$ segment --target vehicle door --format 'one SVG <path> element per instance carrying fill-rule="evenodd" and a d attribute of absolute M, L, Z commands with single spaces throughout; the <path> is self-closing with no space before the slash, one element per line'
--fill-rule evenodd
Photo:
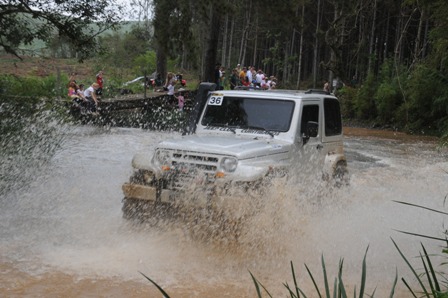
<path fill-rule="evenodd" d="M 311 170 L 317 168 L 322 168 L 323 166 L 326 153 L 322 141 L 322 135 L 323 131 L 322 128 L 323 114 L 322 109 L 323 109 L 321 100 L 316 100 L 314 101 L 304 101 L 301 108 L 300 119 L 300 138 L 302 143 L 298 158 L 302 168 Z"/>
<path fill-rule="evenodd" d="M 342 152 L 342 124 L 339 101 L 335 98 L 330 97 L 324 98 L 323 107 L 324 114 L 322 118 L 323 118 L 322 132 L 322 142 L 324 149 L 325 155 L 329 152 L 338 153 Z"/>

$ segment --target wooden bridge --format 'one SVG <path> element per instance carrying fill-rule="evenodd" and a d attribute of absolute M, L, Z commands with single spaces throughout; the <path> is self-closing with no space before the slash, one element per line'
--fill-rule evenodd
<path fill-rule="evenodd" d="M 177 100 L 171 100 L 169 96 L 164 92 L 155 92 L 151 91 L 146 94 L 134 94 L 118 96 L 113 98 L 104 98 L 100 100 L 99 109 L 99 116 L 85 115 L 81 115 L 79 109 L 72 109 L 71 114 L 83 123 L 92 123 L 97 124 L 130 127 L 137 127 L 155 129 L 172 129 L 179 130 L 187 123 L 188 116 L 194 105 L 195 101 L 196 91 L 184 90 L 182 92 L 185 98 L 185 102 L 183 111 L 179 111 Z"/>
<path fill-rule="evenodd" d="M 123 95 L 118 97 L 101 99 L 100 103 L 100 107 L 103 113 L 118 111 L 134 110 L 139 109 L 143 111 L 150 110 L 154 108 L 173 109 L 177 108 L 177 101 L 174 102 L 174 104 L 170 103 L 170 99 L 166 92 L 155 92 L 151 91 L 146 94 L 137 94 Z M 186 110 L 190 109 L 194 101 L 196 92 L 188 90 L 182 91 L 185 98 L 185 108 Z"/>

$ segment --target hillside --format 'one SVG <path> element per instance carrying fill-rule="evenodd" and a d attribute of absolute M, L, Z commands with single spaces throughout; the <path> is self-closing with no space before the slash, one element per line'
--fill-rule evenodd
<path fill-rule="evenodd" d="M 20 59 L 12 55 L 2 54 L 0 57 L 0 62 L 1 74 L 8 74 L 18 76 L 16 77 L 35 76 L 44 77 L 52 75 L 57 75 L 59 70 L 60 75 L 68 75 L 73 72 L 78 73 L 77 77 L 82 80 L 95 77 L 95 71 L 91 69 L 88 63 L 80 63 L 75 59 L 60 59 L 37 57 L 29 57 L 25 56 Z"/>

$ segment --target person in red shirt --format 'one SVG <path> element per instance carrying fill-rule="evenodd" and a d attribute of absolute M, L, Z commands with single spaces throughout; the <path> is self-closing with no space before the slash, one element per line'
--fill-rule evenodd
<path fill-rule="evenodd" d="M 101 71 L 100 70 L 96 76 L 96 82 L 99 86 L 97 90 L 96 91 L 96 95 L 102 96 L 100 95 L 102 95 L 103 87 L 103 74 L 104 74 L 102 70 Z"/>

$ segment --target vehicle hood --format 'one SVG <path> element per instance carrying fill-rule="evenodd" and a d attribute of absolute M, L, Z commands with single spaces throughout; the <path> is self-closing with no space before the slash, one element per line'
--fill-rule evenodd
<path fill-rule="evenodd" d="M 270 155 L 288 153 L 291 149 L 292 144 L 282 141 L 274 139 L 253 139 L 237 137 L 204 136 L 191 135 L 193 136 L 185 136 L 180 139 L 168 140 L 159 143 L 158 148 L 177 150 L 202 153 L 209 153 L 219 155 L 227 155 L 234 156 L 241 160 L 242 159 L 258 157 L 266 155 Z"/>

